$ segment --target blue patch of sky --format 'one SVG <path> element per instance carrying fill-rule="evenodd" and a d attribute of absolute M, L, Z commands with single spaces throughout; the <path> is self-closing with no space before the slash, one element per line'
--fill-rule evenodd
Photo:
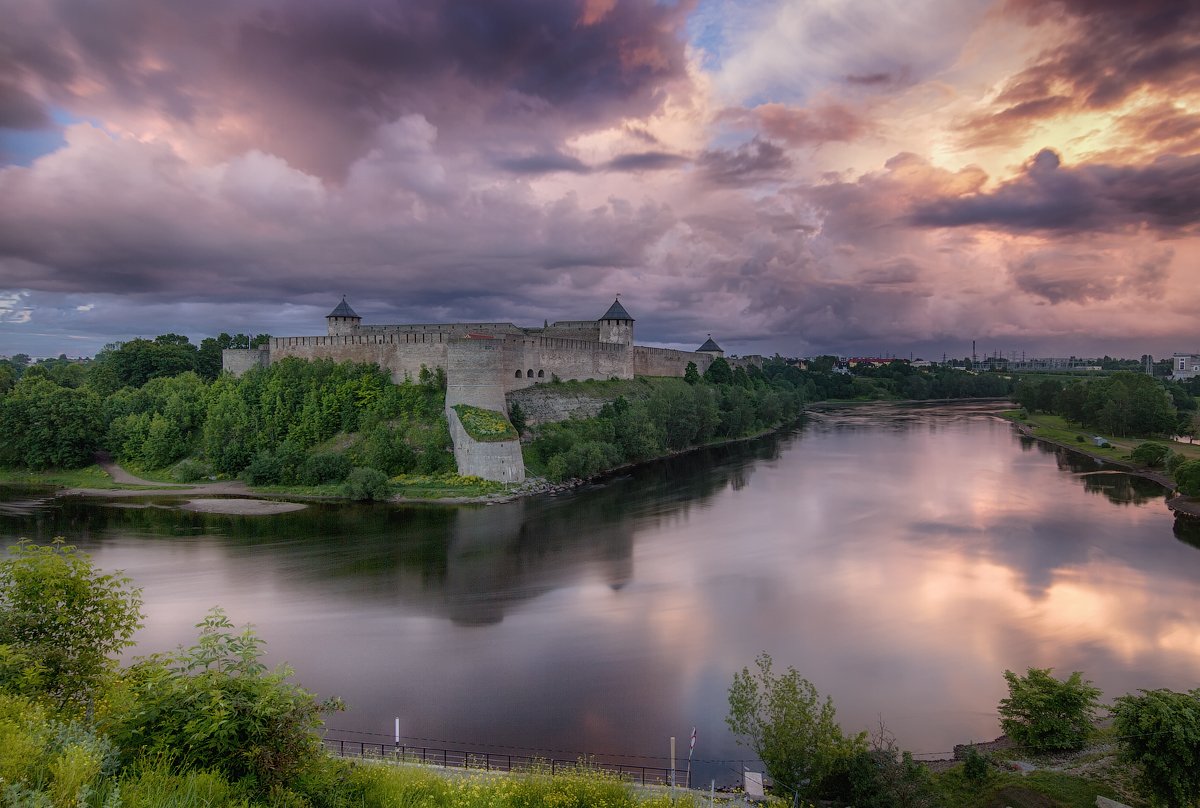
<path fill-rule="evenodd" d="M 30 166 L 34 161 L 63 147 L 66 143 L 64 131 L 67 126 L 86 121 L 99 125 L 97 121 L 73 115 L 60 107 L 51 107 L 50 114 L 52 125 L 42 129 L 32 130 L 22 130 L 0 127 L 0 163 L 7 165 Z"/>

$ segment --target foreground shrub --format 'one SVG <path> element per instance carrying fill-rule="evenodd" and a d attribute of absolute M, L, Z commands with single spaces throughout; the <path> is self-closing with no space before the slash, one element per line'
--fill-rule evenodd
<path fill-rule="evenodd" d="M 836 711 L 829 697 L 822 701 L 814 686 L 791 666 L 781 675 L 774 674 L 772 657 L 764 653 L 756 661 L 757 670 L 753 673 L 747 668 L 736 674 L 728 694 L 730 710 L 726 722 L 731 731 L 751 747 L 779 788 L 806 798 L 819 796 L 828 778 L 835 773 L 840 760 L 866 752 L 866 732 L 847 739 L 836 721 Z"/>
<path fill-rule="evenodd" d="M 57 539 L 51 546 L 39 546 L 23 540 L 9 548 L 9 556 L 0 562 L 0 663 L 14 653 L 22 664 L 0 664 L 0 676 L 13 677 L 20 689 L 36 688 L 57 705 L 83 707 L 114 666 L 112 656 L 134 643 L 129 639 L 141 624 L 141 591 L 130 587 L 131 580 L 119 574 L 102 574 L 93 567 L 88 556 Z"/>
<path fill-rule="evenodd" d="M 127 710 L 114 714 L 110 731 L 128 761 L 147 755 L 160 758 L 177 771 L 212 769 L 233 780 L 248 777 L 262 790 L 286 780 L 319 756 L 320 744 L 313 732 L 321 725 L 321 713 L 341 707 L 337 702 L 318 703 L 310 693 L 288 681 L 292 671 L 284 666 L 270 671 L 260 662 L 263 642 L 247 627 L 240 633 L 231 633 L 232 624 L 220 609 L 215 609 L 201 622 L 198 643 L 189 649 L 139 660 L 129 671 L 134 700 Z"/>
<path fill-rule="evenodd" d="M 1140 767 L 1140 782 L 1145 794 L 1158 804 L 1171 807 L 1196 805 L 1200 800 L 1200 688 L 1186 693 L 1165 690 L 1141 691 L 1139 696 L 1129 694 L 1116 698 L 1114 709 L 1114 724 L 1123 757 Z"/>
<path fill-rule="evenodd" d="M 1073 672 L 1068 679 L 1061 681 L 1051 676 L 1052 669 L 1030 668 L 1023 678 L 1008 670 L 1003 673 L 1009 688 L 1009 697 L 1001 700 L 998 708 L 1004 733 L 1018 744 L 1040 752 L 1075 750 L 1082 748 L 1093 725 L 1101 691 L 1082 679 L 1082 672 Z"/>
<path fill-rule="evenodd" d="M 355 468 L 350 472 L 342 489 L 343 496 L 358 501 L 387 500 L 391 495 L 391 489 L 386 475 L 381 471 L 370 468 Z"/>

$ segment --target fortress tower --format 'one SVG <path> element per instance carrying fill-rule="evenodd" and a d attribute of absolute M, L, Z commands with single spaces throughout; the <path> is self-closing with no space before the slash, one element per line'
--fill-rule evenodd
<path fill-rule="evenodd" d="M 618 298 L 613 303 L 599 321 L 599 342 L 629 346 L 633 346 L 633 326 L 634 320 L 623 307 Z"/>
<path fill-rule="evenodd" d="M 710 333 L 707 339 L 703 345 L 698 348 L 696 352 L 708 354 L 714 357 L 724 357 L 724 352 L 712 338 Z"/>
<path fill-rule="evenodd" d="M 328 336 L 348 336 L 358 333 L 361 317 L 348 305 L 344 295 L 342 300 L 330 314 L 326 316 Z"/>

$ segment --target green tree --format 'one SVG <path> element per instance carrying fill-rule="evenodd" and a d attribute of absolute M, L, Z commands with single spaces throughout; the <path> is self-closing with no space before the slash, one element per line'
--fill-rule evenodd
<path fill-rule="evenodd" d="M 722 357 L 716 357 L 703 374 L 705 380 L 711 383 L 718 384 L 731 384 L 733 381 L 733 372 L 727 360 Z"/>
<path fill-rule="evenodd" d="M 87 465 L 98 447 L 103 433 L 102 402 L 96 394 L 87 388 L 75 389 L 63 388 L 44 378 L 31 377 L 18 383 L 0 403 L 0 431 L 5 437 L 0 443 L 0 464 L 36 468 L 71 468 Z"/>
<path fill-rule="evenodd" d="M 349 473 L 343 486 L 343 495 L 348 498 L 359 501 L 381 501 L 390 498 L 392 492 L 386 475 L 377 469 L 369 468 L 354 468 Z"/>
<path fill-rule="evenodd" d="M 526 415 L 518 402 L 514 401 L 509 409 L 509 419 L 519 435 L 524 435 L 527 427 Z"/>
<path fill-rule="evenodd" d="M 694 362 L 689 361 L 686 367 L 684 375 L 684 381 L 691 385 L 694 385 L 700 382 L 701 378 L 697 366 Z"/>
<path fill-rule="evenodd" d="M 730 711 L 725 721 L 740 743 L 747 743 L 764 764 L 771 778 L 785 790 L 810 799 L 820 795 L 823 783 L 843 760 L 866 750 L 866 732 L 847 738 L 836 721 L 834 704 L 827 696 L 822 702 L 815 687 L 790 666 L 784 674 L 775 675 L 771 656 L 763 652 L 756 660 L 756 672 L 745 668 L 735 675 L 728 696 Z"/>
<path fill-rule="evenodd" d="M 1162 690 L 1140 690 L 1140 695 L 1127 694 L 1117 698 L 1113 709 L 1114 727 L 1118 736 L 1122 757 L 1138 766 L 1140 782 L 1145 793 L 1155 804 L 1175 808 L 1184 808 L 1200 804 L 1200 688 L 1184 693 Z"/>
<path fill-rule="evenodd" d="M 322 713 L 341 708 L 340 701 L 318 703 L 312 694 L 288 681 L 293 672 L 284 666 L 271 671 L 261 662 L 263 641 L 248 626 L 238 634 L 223 611 L 214 608 L 198 626 L 200 630 L 197 644 L 174 654 L 147 658 L 134 665 L 129 673 L 135 700 L 131 708 L 116 715 L 109 730 L 127 758 L 162 755 L 178 770 L 216 769 L 233 780 L 250 776 L 262 792 L 292 776 L 319 754 L 321 744 L 313 732 L 321 726 Z"/>
<path fill-rule="evenodd" d="M 1082 749 L 1093 724 L 1101 691 L 1083 678 L 1081 672 L 1073 672 L 1068 679 L 1059 681 L 1051 675 L 1052 669 L 1029 668 L 1026 676 L 1020 677 L 1008 669 L 1004 673 L 1010 696 L 1001 700 L 998 708 L 1004 733 L 1018 744 L 1043 752 Z"/>
<path fill-rule="evenodd" d="M 1179 492 L 1187 496 L 1200 496 L 1200 460 L 1192 460 L 1180 464 L 1173 473 Z"/>
<path fill-rule="evenodd" d="M 1150 467 L 1159 467 L 1163 465 L 1170 450 L 1166 445 L 1153 442 L 1144 442 L 1135 447 L 1131 453 L 1131 459 L 1142 465 Z"/>
<path fill-rule="evenodd" d="M 48 547 L 23 541 L 9 548 L 9 557 L 0 562 L 0 647 L 24 656 L 37 669 L 40 688 L 56 705 L 82 705 L 101 683 L 114 665 L 113 655 L 133 644 L 130 638 L 141 625 L 141 594 L 124 575 L 103 573 L 94 568 L 89 557 L 58 539 Z"/>

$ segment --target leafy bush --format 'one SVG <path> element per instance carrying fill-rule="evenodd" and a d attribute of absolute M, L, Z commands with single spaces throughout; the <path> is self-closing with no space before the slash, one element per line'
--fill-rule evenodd
<path fill-rule="evenodd" d="M 908 751 L 901 752 L 893 736 L 882 725 L 878 734 L 873 735 L 870 749 L 861 749 L 841 759 L 835 766 L 835 773 L 826 781 L 822 796 L 846 802 L 859 808 L 921 808 L 937 805 L 929 770 L 914 760 Z"/>
<path fill-rule="evenodd" d="M 197 644 L 183 651 L 141 659 L 128 672 L 135 700 L 128 710 L 115 714 L 109 731 L 129 763 L 140 757 L 159 757 L 178 771 L 213 769 L 232 779 L 251 777 L 261 790 L 286 780 L 319 755 L 321 743 L 313 733 L 321 724 L 321 713 L 340 708 L 338 701 L 318 703 L 310 693 L 287 681 L 292 672 L 284 666 L 270 671 L 261 663 L 263 641 L 247 627 L 238 634 L 229 630 L 234 626 L 220 609 L 213 609 L 198 626 L 200 631 Z"/>
<path fill-rule="evenodd" d="M 248 484 L 257 486 L 278 484 L 281 480 L 283 469 L 282 461 L 276 453 L 265 450 L 257 453 L 241 475 Z"/>
<path fill-rule="evenodd" d="M 204 464 L 194 459 L 189 458 L 182 461 L 176 465 L 172 472 L 172 476 L 178 481 L 184 483 L 190 483 L 198 481 L 205 478 L 208 474 L 208 469 Z"/>
<path fill-rule="evenodd" d="M 311 455 L 304 460 L 297 472 L 297 480 L 300 484 L 312 486 L 345 481 L 352 467 L 349 458 L 342 453 L 331 453 L 318 453 Z"/>
<path fill-rule="evenodd" d="M 357 501 L 385 500 L 391 497 L 391 489 L 386 475 L 377 469 L 367 468 L 354 468 L 348 475 L 342 490 L 343 496 Z"/>
<path fill-rule="evenodd" d="M 1164 468 L 1168 474 L 1174 475 L 1180 466 L 1188 461 L 1186 456 L 1174 451 L 1170 451 L 1164 461 Z"/>
<path fill-rule="evenodd" d="M 777 785 L 788 792 L 811 798 L 819 795 L 827 778 L 834 774 L 840 760 L 866 751 L 866 732 L 847 739 L 835 719 L 836 710 L 828 697 L 822 702 L 814 686 L 791 666 L 781 675 L 774 674 L 772 657 L 763 652 L 756 661 L 757 670 L 753 673 L 747 668 L 736 674 L 728 694 L 730 710 L 726 722 L 730 730 L 753 749 Z"/>
<path fill-rule="evenodd" d="M 518 433 L 503 414 L 495 411 L 464 404 L 456 404 L 453 408 L 457 414 L 466 432 L 475 440 L 485 442 L 493 442 L 518 439 Z"/>
<path fill-rule="evenodd" d="M 1052 669 L 1030 668 L 1023 678 L 1008 670 L 1003 673 L 1009 688 L 1009 697 L 1001 700 L 998 710 L 1001 717 L 1001 726 L 1006 735 L 1018 744 L 1042 752 L 1075 750 L 1083 747 L 1093 724 L 1101 691 L 1089 681 L 1083 681 L 1081 672 L 1073 672 L 1068 679 L 1061 681 L 1051 676 Z"/>
<path fill-rule="evenodd" d="M 1150 467 L 1158 467 L 1163 465 L 1170 451 L 1166 445 L 1154 442 L 1144 442 L 1135 447 L 1131 453 L 1131 459 L 1140 464 Z"/>
<path fill-rule="evenodd" d="M 50 546 L 33 545 L 24 540 L 9 548 L 9 556 L 0 561 L 0 648 L 23 655 L 38 672 L 37 683 L 48 697 L 57 704 L 83 706 L 114 665 L 111 656 L 134 643 L 129 639 L 141 625 L 141 590 L 130 588 L 130 579 L 119 574 L 102 574 L 93 567 L 88 556 L 57 539 Z M 26 678 L 25 685 L 35 684 Z"/>
<path fill-rule="evenodd" d="M 990 772 L 987 758 L 972 746 L 968 750 L 964 759 L 963 774 L 966 779 L 973 783 L 980 784 L 986 781 Z"/>
<path fill-rule="evenodd" d="M 1189 496 L 1200 496 L 1200 460 L 1191 460 L 1178 465 L 1173 475 L 1180 493 Z"/>
<path fill-rule="evenodd" d="M 1129 694 L 1118 697 L 1113 708 L 1114 724 L 1123 757 L 1139 766 L 1142 789 L 1156 803 L 1169 806 L 1191 806 L 1200 800 L 1200 688 L 1186 693 L 1165 690 L 1141 691 L 1139 696 Z"/>

